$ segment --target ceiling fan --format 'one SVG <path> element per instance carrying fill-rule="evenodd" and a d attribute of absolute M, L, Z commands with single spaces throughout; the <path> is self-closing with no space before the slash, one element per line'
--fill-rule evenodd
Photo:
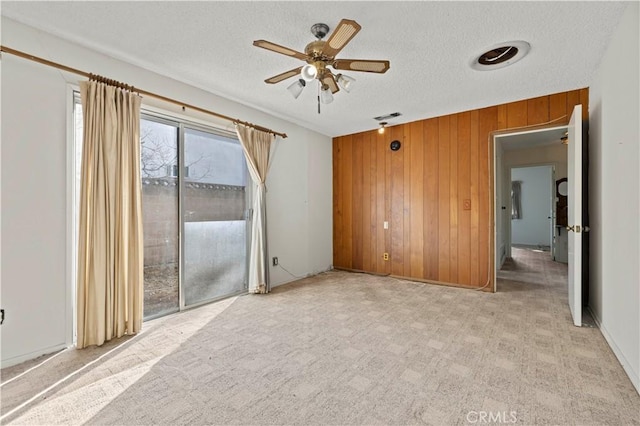
<path fill-rule="evenodd" d="M 327 104 L 333 101 L 333 94 L 342 89 L 349 92 L 355 80 L 354 78 L 339 73 L 335 75 L 329 68 L 330 67 L 336 70 L 348 70 L 361 72 L 384 73 L 390 68 L 389 60 L 336 59 L 336 55 L 343 49 L 360 30 L 361 26 L 353 20 L 342 19 L 326 41 L 322 40 L 329 33 L 329 28 L 326 24 L 320 23 L 314 24 L 311 28 L 311 33 L 318 39 L 307 44 L 304 53 L 264 40 L 255 40 L 252 45 L 305 61 L 307 64 L 266 79 L 266 84 L 275 84 L 295 76 L 301 76 L 287 88 L 297 100 L 307 83 L 316 79 L 319 83 L 318 106 L 318 113 L 320 113 L 320 102 Z"/>

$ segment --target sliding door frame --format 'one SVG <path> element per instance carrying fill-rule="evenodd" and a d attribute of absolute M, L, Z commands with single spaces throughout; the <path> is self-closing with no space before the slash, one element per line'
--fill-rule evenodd
<path fill-rule="evenodd" d="M 246 233 L 245 268 L 245 276 L 243 284 L 243 290 L 191 304 L 186 305 L 184 296 L 185 276 L 185 260 L 184 256 L 185 242 L 184 198 L 185 190 L 185 129 L 191 129 L 237 140 L 237 135 L 225 129 L 221 129 L 210 124 L 198 122 L 189 118 L 160 110 L 156 108 L 148 108 L 143 105 L 140 118 L 177 127 L 178 131 L 177 148 L 178 146 L 177 163 L 179 168 L 178 175 L 178 262 L 179 272 L 178 295 L 179 303 L 177 312 L 188 310 L 223 299 L 247 293 L 248 287 L 247 279 L 249 267 L 248 262 L 249 256 L 251 221 L 251 214 L 252 186 L 250 177 L 247 169 L 245 169 L 245 179 L 247 183 L 245 187 L 245 211 L 244 216 Z M 144 321 L 158 318 L 169 314 L 160 314 L 147 317 Z"/>

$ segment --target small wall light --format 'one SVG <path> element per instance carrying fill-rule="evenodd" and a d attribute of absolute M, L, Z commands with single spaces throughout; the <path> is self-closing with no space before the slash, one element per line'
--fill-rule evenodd
<path fill-rule="evenodd" d="M 378 133 L 380 134 L 384 134 L 385 130 L 385 126 L 389 123 L 385 122 L 381 122 L 380 124 L 380 128 L 378 129 Z"/>

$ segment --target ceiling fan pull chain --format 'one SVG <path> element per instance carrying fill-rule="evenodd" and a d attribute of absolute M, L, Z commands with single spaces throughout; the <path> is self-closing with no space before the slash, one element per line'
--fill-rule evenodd
<path fill-rule="evenodd" d="M 318 114 L 322 113 L 321 112 L 320 99 L 320 85 L 318 85 L 317 103 L 318 107 Z"/>

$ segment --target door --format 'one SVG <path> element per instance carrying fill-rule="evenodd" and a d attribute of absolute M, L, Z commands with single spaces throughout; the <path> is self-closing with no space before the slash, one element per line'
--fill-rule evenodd
<path fill-rule="evenodd" d="M 582 326 L 582 234 L 583 230 L 582 221 L 582 105 L 575 105 L 568 127 L 568 206 L 568 300 L 574 324 L 578 326 Z"/>
<path fill-rule="evenodd" d="M 143 230 L 144 258 L 144 319 L 147 320 L 176 312 L 180 309 L 179 300 L 179 190 L 177 184 L 177 169 L 179 130 L 179 123 L 150 116 L 144 115 L 140 123 Z"/>
<path fill-rule="evenodd" d="M 245 292 L 247 280 L 247 223 L 246 219 L 247 203 L 247 169 L 240 141 L 202 129 L 184 126 L 182 193 L 183 240 L 183 266 L 182 299 L 184 307 L 190 307 L 217 299 Z"/>

